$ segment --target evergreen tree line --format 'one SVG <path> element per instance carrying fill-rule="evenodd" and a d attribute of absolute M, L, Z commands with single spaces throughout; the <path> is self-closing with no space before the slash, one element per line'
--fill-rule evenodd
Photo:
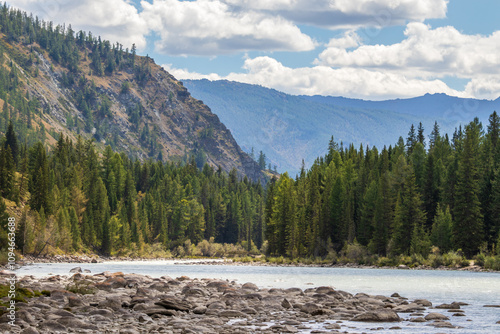
<path fill-rule="evenodd" d="M 26 204 L 18 223 L 18 234 L 16 240 L 19 249 L 24 253 L 37 254 L 51 247 L 66 252 L 90 251 L 107 255 L 131 249 L 138 250 L 146 244 L 161 244 L 164 249 L 173 249 L 189 240 L 195 244 L 205 239 L 221 243 L 244 244 L 249 249 L 261 246 L 263 241 L 264 189 L 246 178 L 239 180 L 235 170 L 225 174 L 220 168 L 216 170 L 206 164 L 200 171 L 194 158 L 186 165 L 148 161 L 142 163 L 115 152 L 108 146 L 100 158 L 92 140 L 84 141 L 79 137 L 75 144 L 61 134 L 55 147 L 49 151 L 40 141 L 29 148 L 18 143 L 11 126 L 1 141 L 0 158 L 0 195 L 13 203 Z M 5 204 L 2 198 L 0 207 Z"/>
<path fill-rule="evenodd" d="M 495 111 L 490 117 L 486 130 L 477 118 L 463 128 L 456 129 L 451 140 L 447 135 L 441 136 L 437 122 L 426 142 L 422 124 L 416 129 L 413 124 L 405 141 L 401 136 L 396 146 L 385 147 L 379 152 L 376 147 L 355 149 L 353 144 L 346 148 L 331 140 L 327 155 L 316 160 L 308 172 L 303 168 L 295 180 L 286 173 L 278 180 L 274 180 L 268 185 L 265 209 L 266 236 L 270 254 L 294 257 L 324 256 L 333 251 L 339 251 L 347 244 L 359 244 L 366 247 L 372 254 L 388 256 L 420 254 L 425 257 L 429 254 L 432 245 L 438 247 L 441 252 L 461 250 L 468 258 L 481 251 L 500 246 L 500 148 L 499 139 L 500 119 Z"/>
<path fill-rule="evenodd" d="M 494 111 L 486 128 L 476 119 L 454 133 L 452 138 L 441 136 L 437 122 L 426 142 L 422 126 L 416 135 L 413 125 L 406 140 L 400 138 L 397 144 L 382 149 L 345 147 L 331 139 L 327 155 L 317 159 L 309 170 L 302 169 L 294 180 L 286 172 L 279 179 L 273 178 L 266 188 L 245 179 L 239 181 L 235 169 L 228 174 L 205 164 L 201 170 L 193 156 L 187 165 L 148 161 L 142 163 L 115 152 L 108 146 L 100 157 L 92 140 L 84 141 L 79 137 L 75 144 L 61 134 L 54 149 L 48 150 L 40 141 L 30 147 L 20 144 L 11 122 L 0 144 L 0 192 L 2 197 L 19 204 L 27 204 L 19 221 L 18 248 L 27 253 L 39 253 L 48 245 L 66 252 L 86 250 L 108 255 L 129 249 L 138 249 L 147 244 L 161 244 L 164 249 L 173 249 L 188 240 L 194 243 L 212 239 L 221 243 L 243 244 L 248 251 L 256 247 L 272 255 L 282 255 L 290 258 L 324 256 L 333 251 L 339 251 L 347 244 L 360 244 L 375 254 L 389 256 L 419 254 L 426 257 L 432 245 L 444 252 L 461 249 L 469 258 L 482 249 L 492 249 L 499 244 L 500 216 L 500 152 L 499 141 L 500 119 Z M 0 203 L 0 216 L 4 211 L 5 203 Z"/>

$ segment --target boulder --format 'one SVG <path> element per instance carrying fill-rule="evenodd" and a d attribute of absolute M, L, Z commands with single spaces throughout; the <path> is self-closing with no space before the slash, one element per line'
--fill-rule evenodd
<path fill-rule="evenodd" d="M 401 321 L 401 319 L 397 313 L 391 310 L 381 309 L 382 310 L 377 310 L 373 311 L 365 312 L 361 314 L 357 315 L 352 319 L 353 321 L 370 322 L 397 322 Z"/>
<path fill-rule="evenodd" d="M 327 294 L 331 292 L 335 292 L 335 289 L 333 287 L 327 286 L 319 286 L 321 287 L 317 287 L 315 290 L 316 293 Z"/>
<path fill-rule="evenodd" d="M 205 314 L 207 310 L 207 307 L 203 306 L 198 306 L 193 309 L 193 313 L 196 314 Z"/>
<path fill-rule="evenodd" d="M 413 303 L 426 307 L 432 307 L 432 303 L 429 301 L 425 299 L 418 299 L 413 302 Z"/>
<path fill-rule="evenodd" d="M 114 316 L 113 312 L 109 311 L 111 310 L 103 309 L 96 309 L 89 312 L 89 315 L 98 315 L 103 316 L 109 318 L 113 318 Z"/>
<path fill-rule="evenodd" d="M 437 321 L 431 324 L 431 325 L 437 328 L 456 328 L 450 322 L 444 321 Z"/>
<path fill-rule="evenodd" d="M 259 290 L 258 286 L 253 283 L 248 282 L 248 283 L 243 284 L 242 288 L 245 289 L 253 290 L 255 291 Z"/>
<path fill-rule="evenodd" d="M 285 298 L 281 303 L 281 306 L 286 309 L 290 309 L 292 306 L 290 302 Z"/>
<path fill-rule="evenodd" d="M 444 303 L 445 304 L 441 304 L 435 307 L 437 309 L 460 309 L 460 305 L 461 304 L 453 302 L 455 303 L 448 304 Z"/>
<path fill-rule="evenodd" d="M 73 273 L 82 273 L 82 268 L 80 267 L 75 267 L 69 270 L 71 271 L 68 272 Z"/>
<path fill-rule="evenodd" d="M 163 307 L 167 309 L 171 309 L 179 311 L 188 312 L 192 307 L 189 303 L 176 299 L 169 297 L 167 297 L 155 303 L 155 304 Z"/>
<path fill-rule="evenodd" d="M 75 317 L 63 317 L 57 320 L 57 322 L 58 322 L 66 327 L 70 328 L 74 328 L 91 330 L 95 332 L 98 330 L 98 327 L 88 322 L 85 322 Z"/>
<path fill-rule="evenodd" d="M 39 331 L 32 327 L 28 327 L 24 329 L 19 333 L 22 334 L 39 334 Z"/>
<path fill-rule="evenodd" d="M 245 318 L 247 315 L 244 313 L 240 311 L 234 310 L 224 310 L 219 312 L 219 317 L 236 318 Z"/>
<path fill-rule="evenodd" d="M 434 312 L 431 312 L 425 316 L 425 318 L 427 321 L 434 320 L 448 320 L 450 319 L 446 316 L 442 314 Z"/>
<path fill-rule="evenodd" d="M 66 326 L 63 325 L 56 321 L 52 320 L 48 320 L 43 322 L 38 326 L 45 331 L 50 332 L 59 332 L 66 333 L 68 332 Z"/>
<path fill-rule="evenodd" d="M 154 308 L 150 308 L 143 311 L 146 315 L 150 316 L 157 315 L 176 316 L 177 314 L 178 313 L 174 310 L 170 309 L 166 309 L 162 307 L 156 307 Z"/>

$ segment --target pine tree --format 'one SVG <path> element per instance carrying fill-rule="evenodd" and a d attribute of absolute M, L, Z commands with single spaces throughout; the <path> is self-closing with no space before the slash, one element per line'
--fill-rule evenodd
<path fill-rule="evenodd" d="M 437 208 L 437 212 L 433 222 L 430 238 L 433 245 L 438 247 L 441 252 L 445 253 L 452 250 L 452 225 L 453 227 L 452 217 L 448 205 L 445 210 L 438 203 Z"/>
<path fill-rule="evenodd" d="M 439 126 L 437 122 L 436 120 L 432 131 L 429 137 L 429 149 L 432 150 L 439 142 L 441 140 Z"/>
<path fill-rule="evenodd" d="M 10 121 L 9 124 L 7 131 L 5 136 L 6 138 L 4 145 L 4 148 L 10 147 L 10 149 L 14 163 L 16 166 L 18 164 L 18 160 L 19 150 L 17 138 L 13 126 L 12 121 Z"/>
<path fill-rule="evenodd" d="M 80 224 L 78 218 L 77 213 L 74 207 L 71 206 L 69 209 L 69 220 L 71 228 L 71 232 L 72 246 L 73 250 L 77 252 L 81 249 L 81 245 Z"/>
<path fill-rule="evenodd" d="M 420 144 L 422 144 L 423 147 L 427 146 L 426 145 L 424 133 L 424 129 L 422 124 L 421 122 L 419 123 L 417 139 Z"/>
<path fill-rule="evenodd" d="M 420 237 L 425 221 L 425 214 L 422 208 L 422 202 L 415 181 L 415 175 L 410 167 L 410 172 L 406 178 L 401 191 L 398 197 L 395 214 L 393 231 L 392 250 L 395 254 L 408 254 L 410 250 L 411 244 L 413 242 L 416 248 L 420 250 L 420 247 L 415 245 L 419 244 L 417 239 L 412 241 L 412 237 Z"/>
<path fill-rule="evenodd" d="M 455 247 L 463 250 L 466 256 L 471 257 L 478 249 L 483 239 L 483 216 L 481 212 L 481 204 L 479 200 L 479 163 L 477 157 L 479 150 L 479 143 L 481 132 L 481 126 L 477 119 L 465 127 L 465 136 L 463 144 L 463 150 L 460 156 L 457 177 L 454 211 L 453 240 Z"/>
<path fill-rule="evenodd" d="M 496 168 L 494 175 L 494 179 L 492 184 L 491 201 L 490 205 L 491 223 L 489 234 L 493 236 L 493 240 L 500 238 L 500 168 Z M 500 245 L 497 243 L 497 250 L 500 250 Z"/>
<path fill-rule="evenodd" d="M 258 160 L 258 164 L 261 170 L 265 170 L 266 168 L 266 155 L 261 151 L 260 151 Z"/>
<path fill-rule="evenodd" d="M 414 125 L 412 124 L 406 141 L 407 151 L 408 156 L 410 156 L 412 153 L 414 148 L 418 141 L 417 138 Z"/>

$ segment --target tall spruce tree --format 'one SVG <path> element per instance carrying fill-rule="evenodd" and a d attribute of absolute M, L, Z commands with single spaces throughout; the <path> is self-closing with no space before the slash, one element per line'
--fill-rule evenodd
<path fill-rule="evenodd" d="M 477 119 L 466 126 L 462 152 L 459 159 L 458 168 L 454 210 L 453 239 L 455 247 L 462 249 L 469 258 L 476 253 L 483 239 L 483 216 L 479 199 L 480 190 L 479 185 L 479 164 L 478 157 L 481 133 L 481 125 Z"/>

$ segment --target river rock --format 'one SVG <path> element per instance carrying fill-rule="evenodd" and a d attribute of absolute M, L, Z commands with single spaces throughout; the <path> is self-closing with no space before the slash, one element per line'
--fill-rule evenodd
<path fill-rule="evenodd" d="M 82 273 L 82 268 L 80 267 L 75 267 L 69 270 L 71 271 L 68 272 L 73 273 Z"/>
<path fill-rule="evenodd" d="M 192 307 L 189 303 L 176 299 L 172 298 L 168 297 L 170 298 L 165 298 L 155 303 L 157 305 L 159 305 L 167 309 L 171 309 L 179 311 L 188 312 Z"/>
<path fill-rule="evenodd" d="M 366 312 L 355 316 L 352 320 L 354 321 L 369 322 L 397 322 L 401 321 L 401 319 L 397 313 L 391 310 L 381 309 L 382 310 L 378 310 Z"/>
<path fill-rule="evenodd" d="M 432 303 L 429 301 L 425 299 L 418 299 L 413 301 L 415 302 L 413 303 L 426 307 L 432 307 Z"/>
<path fill-rule="evenodd" d="M 172 316 L 176 316 L 177 314 L 178 313 L 174 310 L 170 309 L 166 309 L 162 307 L 154 307 L 156 308 L 151 308 L 144 310 L 144 313 L 149 316 L 158 315 Z"/>
<path fill-rule="evenodd" d="M 426 315 L 425 318 L 427 321 L 434 320 L 448 320 L 450 319 L 446 316 L 442 314 L 434 312 L 433 312 Z"/>
<path fill-rule="evenodd" d="M 94 331 L 98 331 L 98 327 L 96 325 L 86 322 L 83 321 L 74 317 L 63 317 L 57 320 L 57 322 L 58 322 L 66 327 L 71 328 L 77 328 L 86 329 Z"/>
<path fill-rule="evenodd" d="M 88 313 L 91 315 L 99 315 L 107 318 L 111 318 L 115 315 L 110 310 L 106 309 L 94 309 L 96 310 L 92 310 Z"/>
<path fill-rule="evenodd" d="M 290 302 L 285 298 L 281 303 L 281 306 L 286 309 L 290 309 L 292 306 Z"/>
<path fill-rule="evenodd" d="M 244 313 L 240 311 L 234 310 L 223 310 L 218 313 L 219 317 L 236 318 L 245 318 L 247 315 Z"/>
<path fill-rule="evenodd" d="M 43 322 L 38 326 L 42 329 L 46 331 L 59 332 L 65 333 L 68 331 L 67 330 L 66 326 L 63 325 L 56 321 L 52 320 L 48 320 Z"/>
<path fill-rule="evenodd" d="M 28 327 L 24 329 L 19 333 L 22 334 L 39 334 L 39 331 L 32 327 Z"/>
<path fill-rule="evenodd" d="M 460 305 L 461 304 L 453 302 L 455 303 L 448 304 L 444 303 L 445 304 L 441 304 L 435 307 L 437 309 L 460 309 Z"/>
<path fill-rule="evenodd" d="M 243 284 L 242 288 L 245 289 L 253 290 L 255 291 L 259 290 L 258 286 L 253 283 L 248 282 L 244 284 Z"/>
<path fill-rule="evenodd" d="M 456 328 L 450 322 L 444 321 L 435 321 L 435 322 L 431 324 L 433 326 L 437 328 Z"/>
<path fill-rule="evenodd" d="M 207 307 L 203 306 L 198 306 L 193 309 L 193 313 L 196 314 L 205 314 L 207 310 Z"/>

